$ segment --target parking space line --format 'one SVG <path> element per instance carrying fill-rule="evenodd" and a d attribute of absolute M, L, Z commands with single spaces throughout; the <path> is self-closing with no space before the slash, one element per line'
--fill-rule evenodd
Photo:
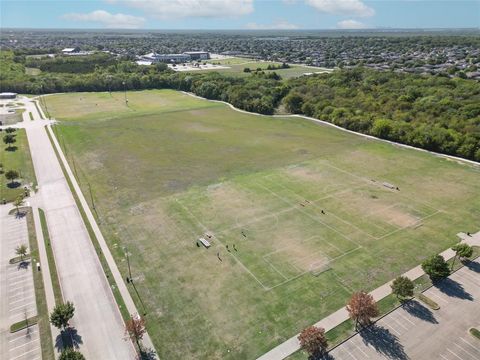
<path fill-rule="evenodd" d="M 367 354 L 361 349 L 362 344 L 360 344 L 360 345 L 356 343 L 353 340 L 352 343 L 355 347 L 358 350 L 364 355 L 367 360 L 369 358 Z"/>
<path fill-rule="evenodd" d="M 408 319 L 406 315 L 402 315 L 400 310 L 398 313 L 398 315 L 401 317 L 406 321 L 410 323 L 410 324 L 414 326 L 415 324 L 414 322 L 409 319 Z"/>
<path fill-rule="evenodd" d="M 34 339 L 28 342 L 21 345 L 19 345 L 10 349 L 9 350 L 9 351 L 13 351 L 19 348 L 24 347 L 40 340 L 41 339 L 37 338 L 35 339 Z"/>
<path fill-rule="evenodd" d="M 10 295 L 9 297 L 9 301 L 10 300 L 14 298 L 21 297 L 30 296 L 34 294 L 34 292 L 33 288 L 31 289 L 27 289 L 29 290 L 27 292 L 22 293 L 14 295 Z M 28 293 L 28 292 L 29 291 L 31 294 Z M 26 296 L 25 294 L 26 293 Z"/>
<path fill-rule="evenodd" d="M 465 339 L 462 337 L 460 339 L 471 347 L 475 350 L 479 351 L 479 349 L 480 348 L 476 347 L 469 342 Z"/>
<path fill-rule="evenodd" d="M 347 352 L 353 359 L 358 360 L 346 347 L 344 350 L 347 351 Z"/>
<path fill-rule="evenodd" d="M 9 306 L 10 305 L 17 303 L 21 301 L 25 301 L 26 300 L 34 297 L 34 296 L 33 292 L 31 295 L 23 297 L 22 299 L 16 300 L 12 302 L 9 302 Z"/>
<path fill-rule="evenodd" d="M 33 329 L 30 333 L 26 334 L 22 334 L 22 335 L 15 338 L 11 340 L 9 340 L 9 343 L 17 341 L 23 339 L 28 336 L 34 334 L 38 333 L 34 330 Z"/>
<path fill-rule="evenodd" d="M 25 272 L 26 273 L 20 273 L 16 274 L 8 275 L 8 280 L 14 279 L 22 277 L 28 276 L 29 274 Z"/>
<path fill-rule="evenodd" d="M 455 353 L 448 348 L 447 347 L 447 351 L 448 351 L 456 357 L 461 360 L 465 360 L 460 357 Z"/>
<path fill-rule="evenodd" d="M 34 351 L 37 351 L 41 348 L 37 347 L 33 349 L 23 353 L 23 354 L 17 356 L 13 358 L 10 358 L 10 360 L 14 360 L 22 357 Z"/>
<path fill-rule="evenodd" d="M 476 355 L 464 349 L 463 347 L 456 343 L 453 344 L 455 345 L 459 348 L 464 352 L 473 357 L 474 359 L 476 356 Z"/>
<path fill-rule="evenodd" d="M 438 301 L 445 303 L 443 304 L 447 304 L 450 303 L 446 300 L 440 297 L 441 296 L 432 292 L 431 292 L 426 296 L 431 296 L 437 299 L 438 299 Z"/>
<path fill-rule="evenodd" d="M 390 318 L 391 319 L 397 323 L 399 325 L 406 330 L 408 330 L 408 327 L 404 326 L 398 319 L 396 319 L 394 315 L 391 315 Z"/>
<path fill-rule="evenodd" d="M 22 304 L 22 305 L 17 306 L 9 309 L 9 312 L 12 312 L 14 310 L 19 309 L 17 308 L 28 307 L 30 305 L 35 303 L 34 301 L 30 301 L 32 302 Z"/>
<path fill-rule="evenodd" d="M 440 354 L 441 357 L 446 360 L 450 360 L 443 355 L 443 354 Z"/>
<path fill-rule="evenodd" d="M 17 284 L 24 283 L 26 281 L 32 280 L 28 277 L 25 277 L 21 280 L 17 281 L 7 284 L 10 286 L 16 285 Z M 32 281 L 33 283 L 33 280 Z"/>
<path fill-rule="evenodd" d="M 480 279 L 479 279 L 471 274 L 465 273 L 466 274 L 462 274 L 461 280 L 460 278 L 459 281 L 464 280 L 470 281 L 472 283 L 477 286 L 480 286 Z"/>
<path fill-rule="evenodd" d="M 389 324 L 385 324 L 385 326 L 386 326 L 398 335 L 402 335 L 390 325 Z"/>

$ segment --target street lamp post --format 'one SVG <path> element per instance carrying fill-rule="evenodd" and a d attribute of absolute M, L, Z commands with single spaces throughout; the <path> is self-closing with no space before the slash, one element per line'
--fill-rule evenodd
<path fill-rule="evenodd" d="M 128 102 L 126 90 L 126 82 L 124 81 L 122 82 L 124 86 L 124 90 L 125 102 L 126 106 L 128 106 Z"/>

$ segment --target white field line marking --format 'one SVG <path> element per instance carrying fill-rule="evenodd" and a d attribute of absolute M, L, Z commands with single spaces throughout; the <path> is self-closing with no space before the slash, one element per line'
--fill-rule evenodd
<path fill-rule="evenodd" d="M 298 210 L 315 221 L 327 227 L 348 241 L 356 245 L 362 247 L 354 241 L 345 236 L 329 225 L 324 223 L 317 218 L 316 218 L 312 216 L 308 213 L 301 209 L 297 207 Z M 275 196 L 289 205 L 293 205 L 286 200 L 281 197 L 269 189 L 264 187 L 264 186 L 259 184 L 260 187 L 271 193 Z"/>
<path fill-rule="evenodd" d="M 476 355 L 471 353 L 471 352 L 465 349 L 457 343 L 454 343 L 454 345 L 461 349 L 461 351 L 465 352 L 466 353 L 474 358 L 476 357 Z"/>
<path fill-rule="evenodd" d="M 280 275 L 286 280 L 288 280 L 288 278 L 281 272 L 271 263 L 268 260 L 264 259 L 265 262 L 272 268 Z"/>
<path fill-rule="evenodd" d="M 465 339 L 462 336 L 460 339 L 474 349 L 474 350 L 479 351 L 479 349 L 480 348 L 476 347 L 469 342 Z"/>
<path fill-rule="evenodd" d="M 17 346 L 10 349 L 9 350 L 9 351 L 13 351 L 19 348 L 27 346 L 31 344 L 40 340 L 39 338 L 35 338 L 37 339 L 30 340 L 30 341 L 23 344 Z"/>
<path fill-rule="evenodd" d="M 434 216 L 441 212 L 444 212 L 439 210 L 439 211 L 436 212 L 418 220 L 415 224 L 401 228 L 400 228 L 382 236 L 376 239 L 379 240 L 380 240 L 389 236 L 393 235 L 393 234 L 406 229 L 415 227 L 418 224 L 429 218 Z"/>
<path fill-rule="evenodd" d="M 373 183 L 370 179 L 360 176 L 342 169 L 335 166 L 331 164 L 327 161 L 324 161 L 325 165 L 333 168 L 337 170 L 345 173 L 351 176 L 359 179 L 367 183 L 367 184 L 383 189 L 381 190 L 386 190 L 386 189 L 381 182 L 377 181 Z M 426 206 L 433 210 L 440 211 L 439 209 L 438 209 L 434 206 L 424 201 L 415 200 L 416 202 Z M 406 196 L 395 191 L 389 191 L 396 193 L 396 195 L 403 198 L 407 200 L 406 203 L 411 203 L 412 201 L 413 200 Z"/>
<path fill-rule="evenodd" d="M 35 348 L 23 353 L 22 354 L 12 358 L 10 358 L 10 360 L 14 360 L 22 357 L 34 351 L 38 351 L 40 348 L 41 347 L 37 347 Z"/>
<path fill-rule="evenodd" d="M 447 351 L 448 351 L 456 357 L 461 360 L 465 360 L 463 359 L 456 354 L 456 353 L 452 351 L 448 348 L 447 347 Z"/>

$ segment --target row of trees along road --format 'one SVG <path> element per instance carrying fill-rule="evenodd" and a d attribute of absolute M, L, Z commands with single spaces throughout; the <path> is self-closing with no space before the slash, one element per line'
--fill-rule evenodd
<path fill-rule="evenodd" d="M 368 326 L 372 324 L 372 319 L 380 315 L 377 304 L 371 295 L 363 291 L 360 291 L 353 294 L 346 307 L 350 317 L 354 322 L 356 332 L 360 328 Z M 432 282 L 436 282 L 449 275 L 457 257 L 463 261 L 473 255 L 473 248 L 467 244 L 460 243 L 451 248 L 455 251 L 455 256 L 453 260 L 451 269 L 441 255 L 435 255 L 428 258 L 422 263 L 422 267 L 426 274 L 431 278 Z M 316 326 L 310 326 L 305 329 L 299 334 L 298 338 L 301 348 L 308 353 L 311 359 L 319 359 L 326 354 L 328 347 L 328 343 L 324 329 Z M 415 283 L 407 277 L 403 276 L 399 276 L 391 284 L 392 293 L 398 297 L 402 302 L 410 299 L 414 294 Z"/>

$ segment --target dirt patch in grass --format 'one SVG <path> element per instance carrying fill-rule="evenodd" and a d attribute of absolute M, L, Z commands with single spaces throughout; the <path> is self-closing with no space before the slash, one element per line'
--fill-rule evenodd
<path fill-rule="evenodd" d="M 325 175 L 319 172 L 307 167 L 302 167 L 298 166 L 300 167 L 294 167 L 288 168 L 284 171 L 290 175 L 301 180 L 304 180 L 312 182 L 322 182 L 326 181 L 326 179 Z"/>
<path fill-rule="evenodd" d="M 204 133 L 213 133 L 219 131 L 220 129 L 216 127 L 204 125 L 205 124 L 194 122 L 190 123 L 186 123 L 186 130 L 189 131 Z M 196 110 L 191 112 L 203 112 L 200 110 Z"/>
<path fill-rule="evenodd" d="M 391 223 L 401 228 L 411 226 L 418 222 L 420 219 L 396 207 L 386 207 L 381 213 L 377 213 L 377 216 L 380 215 L 385 219 Z"/>

